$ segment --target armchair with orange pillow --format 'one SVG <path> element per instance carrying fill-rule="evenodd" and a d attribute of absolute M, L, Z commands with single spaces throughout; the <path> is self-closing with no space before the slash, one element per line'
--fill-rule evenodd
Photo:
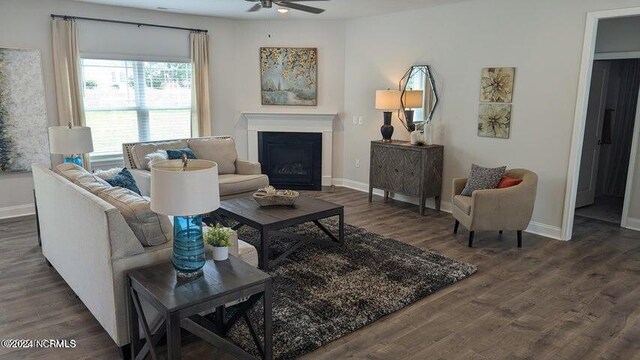
<path fill-rule="evenodd" d="M 492 189 L 476 190 L 472 192 L 471 196 L 465 196 L 461 195 L 467 183 L 467 178 L 453 178 L 452 214 L 455 219 L 454 232 L 456 234 L 460 223 L 469 230 L 469 247 L 473 246 L 474 232 L 479 231 L 517 231 L 517 239 L 518 247 L 522 247 L 522 233 L 528 226 L 532 216 L 536 195 L 538 178 L 535 172 L 524 169 L 512 169 L 506 171 L 497 187 Z"/>

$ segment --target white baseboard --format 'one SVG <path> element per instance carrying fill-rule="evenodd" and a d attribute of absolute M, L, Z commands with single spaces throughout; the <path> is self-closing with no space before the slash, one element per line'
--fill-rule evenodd
<path fill-rule="evenodd" d="M 532 221 L 525 231 L 534 234 L 559 240 L 561 240 L 561 228 L 537 222 Z M 334 185 L 348 188 L 368 193 L 369 189 L 369 185 L 367 183 L 341 178 L 334 178 L 333 181 Z M 419 199 L 398 194 L 395 194 L 391 197 L 396 200 L 409 203 L 416 205 L 418 204 L 418 200 Z M 441 211 L 451 213 L 452 204 L 450 202 L 442 201 L 441 204 Z M 427 199 L 426 205 L 428 208 L 435 209 L 435 203 L 433 199 Z M 374 195 L 384 196 L 384 192 L 378 189 L 374 189 Z M 637 221 L 638 228 L 640 228 L 640 219 L 633 219 Z M 631 219 L 629 219 L 629 227 L 631 228 Z"/>
<path fill-rule="evenodd" d="M 625 228 L 633 230 L 640 231 L 640 219 L 636 218 L 631 218 L 630 216 L 627 220 Z"/>
<path fill-rule="evenodd" d="M 25 205 L 20 205 L 8 207 L 0 208 L 0 219 L 6 219 L 35 214 L 35 208 L 34 204 L 23 204 Z"/>
<path fill-rule="evenodd" d="M 560 227 L 554 226 L 549 225 L 537 222 L 531 221 L 529 225 L 525 231 L 534 234 L 559 240 L 567 241 L 562 239 L 562 230 Z"/>
<path fill-rule="evenodd" d="M 361 182 L 348 179 L 340 178 L 334 178 L 333 181 L 334 185 L 348 188 L 368 193 L 369 189 L 368 183 Z M 413 197 L 406 196 L 399 194 L 392 194 L 390 197 L 396 200 L 407 203 L 418 205 L 420 199 Z M 449 213 L 451 212 L 451 203 L 449 202 L 441 201 L 441 211 Z M 429 198 L 426 202 L 426 207 L 428 208 L 435 209 L 435 199 Z M 380 196 L 384 196 L 384 191 L 379 189 L 374 189 L 373 194 Z"/>

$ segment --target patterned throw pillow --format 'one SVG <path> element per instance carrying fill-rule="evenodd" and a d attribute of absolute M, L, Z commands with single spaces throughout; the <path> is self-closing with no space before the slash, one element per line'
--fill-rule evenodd
<path fill-rule="evenodd" d="M 166 150 L 168 157 L 169 160 L 173 160 L 180 159 L 182 158 L 182 154 L 185 153 L 186 154 L 188 159 L 197 159 L 197 158 L 193 152 L 189 147 L 186 147 L 182 149 L 170 150 Z"/>
<path fill-rule="evenodd" d="M 125 188 L 134 192 L 141 196 L 141 192 L 139 189 L 133 176 L 127 168 L 123 168 L 118 174 L 113 177 L 109 179 L 104 179 L 112 186 Z"/>
<path fill-rule="evenodd" d="M 461 194 L 464 196 L 471 196 L 474 190 L 495 189 L 499 183 L 506 170 L 506 165 L 498 168 L 486 168 L 473 164 L 467 183 Z"/>

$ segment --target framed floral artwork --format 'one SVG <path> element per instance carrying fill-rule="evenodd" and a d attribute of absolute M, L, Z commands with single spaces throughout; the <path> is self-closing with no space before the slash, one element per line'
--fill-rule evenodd
<path fill-rule="evenodd" d="M 507 103 L 512 103 L 515 71 L 515 67 L 496 67 L 494 68 L 486 68 L 482 69 L 480 99 L 481 102 Z"/>
<path fill-rule="evenodd" d="M 478 124 L 478 136 L 496 138 L 502 138 L 506 139 L 510 137 L 511 113 L 512 108 L 511 104 L 480 104 Z"/>
<path fill-rule="evenodd" d="M 317 106 L 317 48 L 312 48 L 263 47 L 260 50 L 261 74 L 261 89 L 262 105 L 313 106 Z"/>

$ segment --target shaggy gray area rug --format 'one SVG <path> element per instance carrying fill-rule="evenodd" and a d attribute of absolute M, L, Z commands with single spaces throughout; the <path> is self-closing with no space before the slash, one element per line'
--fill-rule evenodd
<path fill-rule="evenodd" d="M 345 243 L 341 244 L 334 243 L 311 222 L 284 230 L 316 239 L 327 239 L 320 243 L 310 242 L 294 252 L 288 259 L 268 272 L 273 278 L 273 351 L 275 359 L 292 359 L 312 351 L 327 343 L 346 335 L 472 274 L 478 269 L 473 265 L 462 262 L 366 231 L 355 226 L 345 225 Z M 245 322 L 240 320 L 229 333 L 229 337 L 241 347 L 251 353 L 258 354 Z M 283 235 L 272 235 L 271 258 L 285 250 L 292 240 Z M 248 227 L 239 229 L 239 238 L 257 246 L 258 232 Z M 249 314 L 262 337 L 262 301 Z M 325 220 L 323 224 L 331 231 L 337 234 L 337 221 Z"/>

